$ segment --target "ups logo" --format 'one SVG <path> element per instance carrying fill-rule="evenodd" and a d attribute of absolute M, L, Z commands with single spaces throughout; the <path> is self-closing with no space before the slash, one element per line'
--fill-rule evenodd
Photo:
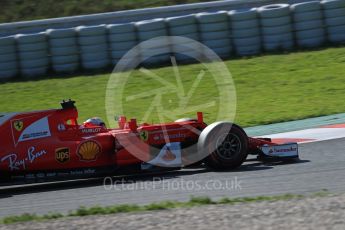
<path fill-rule="evenodd" d="M 60 163 L 65 163 L 69 161 L 70 159 L 70 152 L 69 148 L 65 148 L 67 147 L 63 148 L 59 148 L 55 150 L 55 159 Z"/>

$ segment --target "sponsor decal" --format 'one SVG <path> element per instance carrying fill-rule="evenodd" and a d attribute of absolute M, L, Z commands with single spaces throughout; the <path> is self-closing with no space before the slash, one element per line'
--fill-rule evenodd
<path fill-rule="evenodd" d="M 86 169 L 82 172 L 85 174 L 92 174 L 96 173 L 96 170 L 94 169 Z"/>
<path fill-rule="evenodd" d="M 139 134 L 141 140 L 146 141 L 148 140 L 149 136 L 149 134 L 147 130 L 142 130 Z"/>
<path fill-rule="evenodd" d="M 27 134 L 23 134 L 21 137 L 21 141 L 28 140 L 37 139 L 41 137 L 47 137 L 48 135 L 48 131 L 41 131 L 43 132 L 39 132 Z"/>
<path fill-rule="evenodd" d="M 44 178 L 45 176 L 45 174 L 43 173 L 40 173 L 36 174 L 36 177 L 39 178 Z"/>
<path fill-rule="evenodd" d="M 26 169 L 28 165 L 33 163 L 38 159 L 42 157 L 47 154 L 47 151 L 45 150 L 39 150 L 37 151 L 35 147 L 30 147 L 28 149 L 26 157 L 22 159 L 18 159 L 18 155 L 14 153 L 10 154 L 7 155 L 1 158 L 0 162 L 4 162 L 7 161 L 8 163 L 8 167 L 11 171 L 23 169 L 24 170 Z"/>
<path fill-rule="evenodd" d="M 35 121 L 29 125 L 26 124 L 27 127 L 24 128 L 24 122 L 19 120 L 16 120 L 11 123 L 15 131 L 13 132 L 14 142 L 16 144 L 19 142 L 43 138 L 52 136 L 49 128 L 48 117 L 45 117 Z"/>
<path fill-rule="evenodd" d="M 35 179 L 35 175 L 33 174 L 26 174 L 25 177 L 25 179 Z"/>
<path fill-rule="evenodd" d="M 101 128 L 85 128 L 81 129 L 81 132 L 85 134 L 94 133 L 99 133 L 101 130 Z"/>
<path fill-rule="evenodd" d="M 152 138 L 156 141 L 160 140 L 164 140 L 166 138 L 170 140 L 173 139 L 181 139 L 186 137 L 186 134 L 182 133 L 171 134 L 165 135 L 162 133 L 158 134 L 157 134 Z"/>
<path fill-rule="evenodd" d="M 57 126 L 58 131 L 65 131 L 66 129 L 65 125 L 61 123 L 62 124 L 58 124 L 58 128 Z"/>
<path fill-rule="evenodd" d="M 83 175 L 84 174 L 82 170 L 73 170 L 75 171 L 70 171 L 70 175 Z"/>
<path fill-rule="evenodd" d="M 13 122 L 13 126 L 18 132 L 22 131 L 22 130 L 24 126 L 23 122 L 21 120 L 17 120 Z"/>
<path fill-rule="evenodd" d="M 181 147 L 181 143 L 179 142 L 172 142 L 164 145 L 164 146 L 156 157 L 148 162 L 147 163 L 147 164 L 168 167 L 178 167 L 182 165 Z"/>
<path fill-rule="evenodd" d="M 59 148 L 55 150 L 55 159 L 60 163 L 65 163 L 69 161 L 70 159 L 70 149 L 66 147 L 62 147 L 64 148 Z"/>
<path fill-rule="evenodd" d="M 16 176 L 11 176 L 12 179 L 17 180 L 21 180 L 25 179 L 25 176 L 23 175 L 20 175 Z"/>
<path fill-rule="evenodd" d="M 297 151 L 297 148 L 291 147 L 289 148 L 284 148 L 280 149 L 274 148 L 274 152 L 280 153 L 287 152 L 292 152 Z"/>
<path fill-rule="evenodd" d="M 174 155 L 168 147 L 167 150 L 166 149 L 165 153 L 162 158 L 164 161 L 172 161 L 176 159 L 175 153 Z"/>
<path fill-rule="evenodd" d="M 268 152 L 270 154 L 279 153 L 283 153 L 296 152 L 297 150 L 298 149 L 294 147 L 284 148 L 280 148 L 275 147 L 271 148 Z"/>
<path fill-rule="evenodd" d="M 271 156 L 282 157 L 287 157 L 298 156 L 298 149 L 297 144 L 284 144 L 286 145 L 269 146 L 265 146 L 261 147 L 261 151 L 262 150 L 264 154 Z"/>
<path fill-rule="evenodd" d="M 21 175 L 11 176 L 12 179 L 20 180 L 27 179 L 50 179 L 62 177 L 74 176 L 78 176 L 95 174 L 97 170 L 89 168 L 84 168 L 86 169 L 69 170 L 63 171 L 59 171 L 55 172 L 55 171 L 44 173 L 45 172 L 35 173 L 37 174 L 30 173 L 23 175 Z"/>
<path fill-rule="evenodd" d="M 64 177 L 69 176 L 69 173 L 67 172 L 58 172 L 57 175 L 57 177 Z"/>
<path fill-rule="evenodd" d="M 77 150 L 77 154 L 79 157 L 81 161 L 95 161 L 97 158 L 101 153 L 101 147 L 98 143 L 98 142 L 91 140 L 83 142 L 79 145 L 79 146 Z"/>
<path fill-rule="evenodd" d="M 47 172 L 46 177 L 56 177 L 57 173 L 53 172 L 49 173 L 48 174 Z"/>

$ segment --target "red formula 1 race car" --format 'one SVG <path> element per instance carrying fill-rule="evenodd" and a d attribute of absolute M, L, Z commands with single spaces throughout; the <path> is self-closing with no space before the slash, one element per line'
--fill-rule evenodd
<path fill-rule="evenodd" d="M 135 119 L 126 120 L 123 116 L 118 119 L 118 128 L 108 129 L 100 119 L 96 118 L 90 119 L 81 125 L 77 123 L 78 112 L 72 100 L 61 102 L 62 108 L 58 109 L 20 113 L 0 114 L 0 177 L 8 179 L 20 179 L 31 180 L 78 177 L 88 176 L 101 173 L 112 174 L 127 170 L 177 169 L 193 164 L 200 164 L 216 170 L 224 170 L 238 168 L 246 159 L 248 154 L 258 154 L 260 159 L 298 159 L 298 148 L 296 143 L 291 143 L 280 145 L 272 143 L 270 139 L 248 137 L 242 128 L 229 122 L 218 122 L 208 125 L 204 123 L 202 113 L 198 113 L 196 119 L 181 119 L 174 122 L 161 124 L 142 124 L 138 125 Z"/>

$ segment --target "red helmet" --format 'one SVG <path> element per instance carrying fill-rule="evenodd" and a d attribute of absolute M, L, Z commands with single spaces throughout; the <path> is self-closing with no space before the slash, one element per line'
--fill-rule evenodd
<path fill-rule="evenodd" d="M 83 124 L 84 127 L 91 127 L 100 126 L 106 128 L 105 122 L 102 119 L 97 117 L 92 117 L 94 118 L 91 118 L 85 121 Z"/>

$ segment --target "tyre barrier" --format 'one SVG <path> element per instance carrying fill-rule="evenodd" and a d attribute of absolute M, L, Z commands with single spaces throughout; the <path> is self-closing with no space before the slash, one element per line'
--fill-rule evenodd
<path fill-rule="evenodd" d="M 90 70 L 94 70 L 103 69 L 107 67 L 110 63 L 108 51 L 107 32 L 106 25 L 99 25 L 95 26 L 80 26 L 76 28 L 78 35 L 78 41 L 80 53 L 81 65 L 83 69 Z"/>
<path fill-rule="evenodd" d="M 305 48 L 312 48 L 317 47 L 323 45 L 326 40 L 323 24 L 323 17 L 321 5 L 319 1 L 310 1 L 312 2 L 299 3 L 292 5 L 291 8 L 292 17 L 294 22 L 293 27 L 295 33 L 296 43 L 298 47 Z"/>
<path fill-rule="evenodd" d="M 260 21 L 262 28 L 262 39 L 264 50 L 268 52 L 272 51 L 283 50 L 290 50 L 294 48 L 294 43 L 290 13 L 290 5 L 286 4 L 273 4 L 271 5 L 263 6 L 257 9 L 260 17 Z"/>
<path fill-rule="evenodd" d="M 232 32 L 232 39 L 234 46 L 235 51 L 237 55 L 242 56 L 247 56 L 259 54 L 261 51 L 261 44 L 260 31 L 259 20 L 257 14 L 257 8 L 253 8 L 248 10 L 233 10 L 229 12 L 229 16 L 231 24 Z"/>
<path fill-rule="evenodd" d="M 213 13 L 200 13 L 196 15 L 200 39 L 202 43 L 212 50 L 221 58 L 227 58 L 231 56 L 233 50 L 230 35 L 230 30 L 228 13 L 225 11 L 221 11 Z M 206 50 L 204 54 L 206 56 Z"/>
<path fill-rule="evenodd" d="M 133 23 L 127 23 L 123 24 L 113 24 L 107 25 L 107 33 L 110 51 L 111 62 L 114 67 L 124 55 L 130 50 L 137 45 L 138 41 L 135 24 Z M 131 59 L 136 58 L 134 59 L 139 58 L 136 56 L 135 57 L 131 57 Z"/>
<path fill-rule="evenodd" d="M 79 68 L 80 63 L 79 62 L 79 53 L 77 39 L 77 31 L 73 28 L 68 28 L 66 29 L 48 29 L 46 32 L 48 39 L 50 58 L 51 65 L 54 72 L 59 73 L 71 73 L 76 72 Z"/>
<path fill-rule="evenodd" d="M 332 43 L 337 43 L 335 44 L 341 43 L 341 44 L 345 43 L 345 0 L 324 0 L 320 2 L 323 9 L 324 17 L 324 21 L 326 28 L 328 41 Z"/>
<path fill-rule="evenodd" d="M 45 32 L 30 34 L 19 34 L 15 36 L 17 44 L 18 53 L 20 70 L 22 76 L 30 78 L 40 77 L 46 74 L 49 68 L 48 45 L 47 40 L 47 36 Z"/>
<path fill-rule="evenodd" d="M 158 19 L 146 20 L 135 23 L 136 28 L 138 36 L 138 43 L 140 43 L 139 47 L 140 53 L 140 60 L 143 65 L 153 65 L 162 64 L 170 62 L 171 48 L 167 39 L 168 34 L 166 25 L 165 20 L 161 18 L 156 18 Z M 155 39 L 155 42 L 144 42 L 151 39 Z"/>
<path fill-rule="evenodd" d="M 89 26 L 80 26 L 75 28 L 59 29 L 50 29 L 40 33 L 30 34 L 19 34 L 15 36 L 0 38 L 0 79 L 12 78 L 20 74 L 26 77 L 35 77 L 46 74 L 50 68 L 57 73 L 72 73 L 77 71 L 81 68 L 86 70 L 101 69 L 107 67 L 110 63 L 117 64 L 125 54 L 139 43 L 154 39 L 139 46 L 133 57 L 127 58 L 126 62 L 140 61 L 150 65 L 162 64 L 170 62 L 170 57 L 173 53 L 177 62 L 196 62 L 194 57 L 201 58 L 205 55 L 205 49 L 201 49 L 200 45 L 191 41 L 180 44 L 175 43 L 175 38 L 184 37 L 201 42 L 222 58 L 229 58 L 233 52 L 240 56 L 256 55 L 263 51 L 291 50 L 295 44 L 299 47 L 311 48 L 321 46 L 327 41 L 333 43 L 345 43 L 345 0 L 333 0 L 311 1 L 307 2 L 296 0 L 293 5 L 283 4 L 274 4 L 251 9 L 235 10 L 229 12 L 223 11 L 171 17 L 165 19 L 161 18 L 130 23 Z M 162 39 L 165 36 L 174 36 L 169 38 Z"/>
<path fill-rule="evenodd" d="M 172 53 L 175 57 L 176 61 L 179 63 L 188 63 L 193 62 L 201 57 L 201 53 L 199 53 L 200 47 L 198 43 L 200 39 L 199 38 L 197 23 L 195 15 L 184 15 L 186 16 L 181 16 L 166 18 L 166 22 L 168 30 L 168 36 L 179 36 L 190 39 L 195 40 L 195 42 L 191 41 L 186 43 L 180 44 L 182 42 L 176 41 L 172 42 L 172 46 L 171 49 Z"/>
<path fill-rule="evenodd" d="M 12 36 L 8 36 L 10 37 L 6 37 L 0 38 L 0 80 L 4 80 L 9 79 L 15 77 L 18 73 L 18 61 L 16 51 L 15 38 Z"/>

